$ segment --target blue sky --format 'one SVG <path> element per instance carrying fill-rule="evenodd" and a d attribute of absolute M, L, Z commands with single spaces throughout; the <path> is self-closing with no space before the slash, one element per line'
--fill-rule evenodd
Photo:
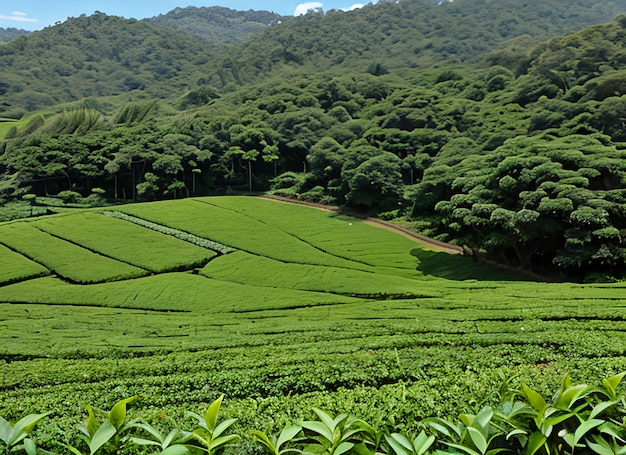
<path fill-rule="evenodd" d="M 38 30 L 59 21 L 64 21 L 69 17 L 76 17 L 82 14 L 90 15 L 97 10 L 107 14 L 139 19 L 150 17 L 165 13 L 177 7 L 196 6 L 222 6 L 237 10 L 267 10 L 283 15 L 293 15 L 313 7 L 321 7 L 326 11 L 332 9 L 352 9 L 370 0 L 220 0 L 69 0 L 54 1 L 50 0 L 0 0 L 0 27 L 6 28 L 11 27 L 29 30 Z"/>

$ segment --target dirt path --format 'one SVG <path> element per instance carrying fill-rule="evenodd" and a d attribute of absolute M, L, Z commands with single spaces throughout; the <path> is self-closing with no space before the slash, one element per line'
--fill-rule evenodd
<path fill-rule="evenodd" d="M 357 214 L 346 212 L 342 212 L 349 216 L 363 219 L 368 224 L 395 232 L 409 238 L 428 250 L 439 252 L 444 252 L 450 254 L 464 254 L 464 249 L 458 246 L 438 241 L 389 222 L 369 217 L 365 218 Z M 555 280 L 535 273 L 530 271 L 522 270 L 498 263 L 488 259 L 479 256 L 475 259 L 481 263 L 502 270 L 519 274 L 525 276 L 530 280 L 542 282 L 554 282 Z M 297 204 L 332 212 L 339 212 L 340 208 L 336 206 L 329 206 L 290 199 L 278 196 L 265 195 L 257 197 L 264 199 L 284 203 Z"/>
<path fill-rule="evenodd" d="M 426 249 L 438 252 L 444 252 L 450 254 L 463 254 L 463 248 L 458 246 L 449 244 L 435 240 L 410 230 L 386 221 L 368 217 L 365 222 L 371 225 L 398 233 L 409 239 L 421 244 Z"/>
<path fill-rule="evenodd" d="M 392 223 L 374 218 L 368 217 L 364 219 L 367 224 L 388 230 L 399 234 L 422 245 L 424 248 L 432 251 L 443 252 L 450 254 L 463 254 L 463 248 L 458 246 L 449 244 L 432 239 Z M 334 206 L 327 206 L 319 204 L 295 200 L 278 196 L 265 195 L 258 198 L 279 202 L 302 205 L 331 212 L 338 212 L 340 207 Z M 346 215 L 353 215 L 347 212 Z"/>

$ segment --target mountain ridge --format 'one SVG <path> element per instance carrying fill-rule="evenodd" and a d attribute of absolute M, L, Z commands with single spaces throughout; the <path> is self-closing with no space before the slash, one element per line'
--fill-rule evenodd
<path fill-rule="evenodd" d="M 4 28 L 0 27 L 0 44 L 8 42 L 20 36 L 26 35 L 30 33 L 29 31 L 21 29 L 13 28 L 14 27 Z"/>
<path fill-rule="evenodd" d="M 0 116 L 18 117 L 27 112 L 86 97 L 113 96 L 132 93 L 141 98 L 179 97 L 204 85 L 211 85 L 219 90 L 267 79 L 277 74 L 304 74 L 353 71 L 364 72 L 372 65 L 384 71 L 435 67 L 440 65 L 499 64 L 510 67 L 524 61 L 531 46 L 552 37 L 604 21 L 626 11 L 626 0 L 612 2 L 548 0 L 539 4 L 517 0 L 458 0 L 437 5 L 433 0 L 381 1 L 350 12 L 332 10 L 324 14 L 313 13 L 283 21 L 269 12 L 237 12 L 222 8 L 180 8 L 151 20 L 124 19 L 99 13 L 89 16 L 81 16 L 13 40 L 0 48 Z M 237 21 L 256 27 L 263 23 L 263 29 L 236 43 L 210 43 L 198 37 L 220 17 L 224 18 L 222 30 Z M 197 31 L 190 27 L 183 35 L 185 21 L 195 16 Z M 213 18 L 213 22 L 199 21 L 198 12 Z"/>
<path fill-rule="evenodd" d="M 183 8 L 176 8 L 170 12 L 153 17 L 146 20 L 154 24 L 185 32 L 214 44 L 231 44 L 247 39 L 268 28 L 291 18 L 271 12 L 250 10 L 246 11 L 239 11 L 223 7 L 199 7 L 190 6 Z"/>

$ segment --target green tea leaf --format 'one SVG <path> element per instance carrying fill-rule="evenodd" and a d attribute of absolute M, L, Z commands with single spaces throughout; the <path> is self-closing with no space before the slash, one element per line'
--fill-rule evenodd
<path fill-rule="evenodd" d="M 528 440 L 524 454 L 527 455 L 533 455 L 539 450 L 543 447 L 547 440 L 546 436 L 540 432 L 533 432 L 530 436 Z"/>
<path fill-rule="evenodd" d="M 180 430 L 176 429 L 170 431 L 166 437 L 162 441 L 162 446 L 164 447 L 168 447 L 176 437 L 180 434 Z"/>
<path fill-rule="evenodd" d="M 581 440 L 583 436 L 596 427 L 604 423 L 604 420 L 598 419 L 591 419 L 581 424 L 574 432 L 575 438 L 575 443 Z"/>
<path fill-rule="evenodd" d="M 98 421 L 95 417 L 93 410 L 91 406 L 87 408 L 88 414 L 88 418 L 85 426 L 86 434 L 91 438 L 92 438 L 94 434 L 95 434 L 99 427 Z"/>
<path fill-rule="evenodd" d="M 602 402 L 596 405 L 593 409 L 589 415 L 590 418 L 594 418 L 601 414 L 606 410 L 615 405 L 619 403 L 618 401 L 609 401 L 605 402 Z"/>
<path fill-rule="evenodd" d="M 123 425 L 126 418 L 126 405 L 136 400 L 138 396 L 127 398 L 119 401 L 115 404 L 109 413 L 108 419 L 115 428 L 118 429 Z"/>
<path fill-rule="evenodd" d="M 414 450 L 415 455 L 423 455 L 432 445 L 435 441 L 435 437 L 433 435 L 427 436 L 422 430 L 419 435 L 416 437 L 412 443 Z"/>
<path fill-rule="evenodd" d="M 92 455 L 95 453 L 115 435 L 117 431 L 116 429 L 110 421 L 111 420 L 105 420 L 103 424 L 97 430 L 89 443 L 90 454 Z"/>
<path fill-rule="evenodd" d="M 173 445 L 166 448 L 160 452 L 160 455 L 186 455 L 191 454 L 191 453 L 190 449 L 185 446 L 181 445 Z"/>
<path fill-rule="evenodd" d="M 614 400 L 617 398 L 617 389 L 620 383 L 626 374 L 626 371 L 621 373 L 602 380 L 602 383 L 607 390 L 610 394 L 609 397 Z"/>
<path fill-rule="evenodd" d="M 482 433 L 477 429 L 473 427 L 468 427 L 467 429 L 471 439 L 474 444 L 481 454 L 483 454 L 486 452 L 488 443 L 486 439 Z"/>
<path fill-rule="evenodd" d="M 461 431 L 457 426 L 450 422 L 444 419 L 438 418 L 429 418 L 421 421 L 428 426 L 436 431 L 449 437 L 453 437 L 453 435 L 459 436 L 461 435 Z"/>
<path fill-rule="evenodd" d="M 24 441 L 24 448 L 27 454 L 28 455 L 37 455 L 37 449 L 36 445 L 33 440 L 29 438 L 25 438 Z"/>
<path fill-rule="evenodd" d="M 349 451 L 354 447 L 354 443 L 350 442 L 341 442 L 332 453 L 331 455 L 341 455 Z"/>
<path fill-rule="evenodd" d="M 0 416 L 0 438 L 7 446 L 9 445 L 9 441 L 12 437 L 13 432 L 13 428 L 10 423 Z"/>
<path fill-rule="evenodd" d="M 489 424 L 493 416 L 493 409 L 489 406 L 485 406 L 476 416 L 476 421 L 480 426 L 481 433 L 486 437 L 488 433 Z"/>
<path fill-rule="evenodd" d="M 278 448 L 278 444 L 276 444 L 264 433 L 260 431 L 256 430 L 251 430 L 249 433 L 253 438 L 254 441 L 258 442 L 267 448 L 268 451 L 273 455 L 278 455 L 279 452 Z"/>
<path fill-rule="evenodd" d="M 222 395 L 212 403 L 207 410 L 205 417 L 205 421 L 207 429 L 212 432 L 216 429 L 218 415 L 221 404 L 224 398 L 224 395 Z"/>
<path fill-rule="evenodd" d="M 34 428 L 38 422 L 50 413 L 46 413 L 44 414 L 30 414 L 24 417 L 17 422 L 13 428 L 11 436 L 6 444 L 10 447 L 14 445 L 26 437 Z"/>
<path fill-rule="evenodd" d="M 398 455 L 410 455 L 412 452 L 412 445 L 408 439 L 404 435 L 397 433 L 392 433 L 391 435 L 385 434 L 384 437 L 387 442 L 393 451 Z"/>
<path fill-rule="evenodd" d="M 229 435 L 222 437 L 212 439 L 208 447 L 208 451 L 212 452 L 221 447 L 235 442 L 241 438 L 237 435 Z"/>
<path fill-rule="evenodd" d="M 219 423 L 212 433 L 212 437 L 214 438 L 218 437 L 238 420 L 233 418 L 232 418 L 223 421 Z"/>
<path fill-rule="evenodd" d="M 593 451 L 599 455 L 615 455 L 615 453 L 608 443 L 600 438 L 597 443 L 592 442 L 587 439 L 586 443 Z"/>
<path fill-rule="evenodd" d="M 291 440 L 300 432 L 302 428 L 296 425 L 291 425 L 284 428 L 281 432 L 279 436 L 276 445 L 278 450 L 282 445 Z"/>
<path fill-rule="evenodd" d="M 444 442 L 445 444 L 449 446 L 457 449 L 468 454 L 469 455 L 481 455 L 480 453 L 470 448 L 460 444 L 450 443 Z"/>
<path fill-rule="evenodd" d="M 570 410 L 574 402 L 581 398 L 583 394 L 589 387 L 585 384 L 578 385 L 572 386 L 562 391 L 558 397 L 554 405 L 556 407 L 562 409 Z"/>
<path fill-rule="evenodd" d="M 131 437 L 131 441 L 136 444 L 138 445 L 149 446 L 147 445 L 161 446 L 161 443 L 160 443 L 156 441 L 150 440 L 143 438 L 135 437 Z"/>
<path fill-rule="evenodd" d="M 333 440 L 333 434 L 331 430 L 325 425 L 321 422 L 315 421 L 304 421 L 299 424 L 304 428 L 309 430 L 325 438 L 327 441 L 332 442 Z"/>
<path fill-rule="evenodd" d="M 537 411 L 542 412 L 546 409 L 547 405 L 545 401 L 541 395 L 528 387 L 524 383 L 522 386 L 524 393 L 532 407 Z"/>

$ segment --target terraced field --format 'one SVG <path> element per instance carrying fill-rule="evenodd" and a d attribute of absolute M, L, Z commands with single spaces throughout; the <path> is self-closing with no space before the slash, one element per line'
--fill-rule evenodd
<path fill-rule="evenodd" d="M 87 403 L 106 409 L 123 397 L 142 394 L 134 412 L 150 415 L 182 416 L 184 410 L 201 408 L 224 392 L 226 414 L 239 418 L 240 428 L 277 429 L 294 418 L 310 416 L 311 405 L 337 412 L 347 411 L 382 425 L 392 421 L 400 428 L 413 428 L 415 420 L 430 415 L 455 415 L 464 410 L 473 411 L 497 398 L 504 378 L 516 385 L 524 381 L 541 391 L 552 390 L 567 371 L 578 381 L 595 381 L 626 369 L 625 304 L 623 284 L 589 285 L 535 283 L 479 265 L 468 258 L 427 251 L 411 239 L 340 214 L 252 198 L 221 196 L 115 207 L 118 214 L 84 211 L 0 225 L 0 415 L 14 420 L 26 413 L 54 410 L 58 418 L 42 425 L 40 438 L 73 438 L 59 427 L 84 418 Z"/>

